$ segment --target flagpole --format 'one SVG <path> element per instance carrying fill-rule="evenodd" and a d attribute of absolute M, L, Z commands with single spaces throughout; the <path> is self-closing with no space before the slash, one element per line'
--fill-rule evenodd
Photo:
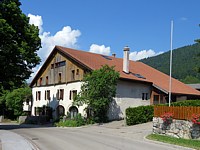
<path fill-rule="evenodd" d="M 172 46 L 173 36 L 173 19 L 171 22 L 171 34 L 170 47 L 171 51 L 170 49 L 170 72 L 169 87 L 169 108 L 171 104 L 171 97 L 172 83 L 172 52 L 173 46 L 172 48 L 173 44 Z"/>

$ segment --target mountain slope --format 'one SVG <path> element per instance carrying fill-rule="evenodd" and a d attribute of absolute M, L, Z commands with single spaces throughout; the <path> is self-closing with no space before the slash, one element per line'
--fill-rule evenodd
<path fill-rule="evenodd" d="M 173 59 L 172 72 L 172 76 L 177 79 L 186 83 L 200 83 L 200 73 L 198 73 L 198 69 L 200 66 L 200 56 L 198 56 L 200 53 L 200 44 L 192 44 L 194 45 L 186 46 L 173 50 Z M 169 74 L 169 65 L 170 51 L 169 51 L 160 55 L 153 57 L 141 60 L 140 61 L 148 65 L 152 66 L 152 67 L 161 71 L 167 74 Z"/>

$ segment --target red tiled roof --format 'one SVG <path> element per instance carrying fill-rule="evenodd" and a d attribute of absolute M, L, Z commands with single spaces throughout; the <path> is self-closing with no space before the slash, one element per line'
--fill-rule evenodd
<path fill-rule="evenodd" d="M 115 70 L 119 72 L 120 74 L 120 78 L 128 79 L 133 80 L 153 83 L 154 86 L 164 91 L 169 92 L 169 76 L 145 64 L 141 62 L 130 61 L 129 64 L 130 73 L 128 74 L 124 73 L 123 70 L 123 59 L 121 58 L 116 58 L 111 56 L 107 56 L 108 59 L 105 58 L 104 55 L 87 52 L 83 51 L 66 48 L 60 46 L 56 46 L 57 49 L 68 55 L 75 60 L 93 70 L 95 70 L 101 68 L 101 66 L 106 64 L 110 66 L 115 66 Z M 173 77 L 172 79 L 172 93 L 179 94 L 196 95 L 200 95 L 200 92 L 175 79 Z M 145 78 L 139 78 L 132 74 L 137 74 L 142 75 L 140 76 Z"/>

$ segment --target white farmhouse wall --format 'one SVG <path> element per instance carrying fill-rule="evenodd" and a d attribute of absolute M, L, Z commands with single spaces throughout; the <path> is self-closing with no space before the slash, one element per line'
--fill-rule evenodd
<path fill-rule="evenodd" d="M 65 109 L 65 113 L 67 116 L 67 113 L 72 105 L 73 100 L 71 100 L 69 99 L 70 91 L 73 90 L 77 90 L 77 94 L 80 90 L 81 84 L 81 82 L 75 82 L 71 83 L 55 85 L 40 87 L 34 87 L 32 88 L 33 102 L 32 111 L 32 115 L 35 115 L 35 107 L 43 107 L 41 106 L 45 105 L 49 106 L 53 108 L 53 116 L 56 117 L 56 110 L 57 106 L 62 105 Z M 63 100 L 57 100 L 56 96 L 58 88 L 59 89 L 64 89 L 64 93 Z M 50 90 L 50 100 L 45 100 L 45 92 L 46 90 Z M 37 100 L 36 102 L 36 91 L 41 91 L 41 100 Z M 85 115 L 84 112 L 84 110 L 85 106 L 83 106 L 78 108 L 80 114 Z"/>
<path fill-rule="evenodd" d="M 125 112 L 126 108 L 131 107 L 135 107 L 143 105 L 150 105 L 151 86 L 146 84 L 133 82 L 123 81 L 119 81 L 117 85 L 116 96 L 110 106 L 109 112 L 108 113 L 108 117 L 110 120 L 121 119 L 125 117 Z M 79 92 L 81 87 L 81 82 L 72 82 L 74 83 L 62 84 L 53 86 L 53 85 L 49 86 L 39 87 L 33 87 L 32 91 L 33 97 L 32 115 L 35 115 L 35 111 L 34 108 L 37 107 L 42 107 L 43 105 L 47 105 L 53 108 L 53 116 L 56 117 L 56 109 L 58 105 L 62 105 L 65 109 L 65 113 L 67 116 L 67 113 L 72 105 L 73 100 L 69 99 L 70 90 L 77 90 L 77 92 Z M 62 100 L 57 100 L 56 96 L 58 88 L 59 89 L 64 89 L 64 99 Z M 50 100 L 45 100 L 45 90 L 50 90 Z M 83 111 L 86 106 L 82 106 L 78 108 L 79 112 L 80 113 L 84 116 L 87 114 Z M 41 100 L 36 100 L 36 91 L 41 91 Z M 148 93 L 148 100 L 142 100 L 142 93 Z"/>
<path fill-rule="evenodd" d="M 119 81 L 117 85 L 117 87 L 116 96 L 111 104 L 109 111 L 108 116 L 110 120 L 121 119 L 125 117 L 125 112 L 126 108 L 131 107 L 135 107 L 143 105 L 150 105 L 151 87 L 150 85 L 140 83 L 124 81 Z M 148 93 L 148 100 L 142 100 L 142 93 Z"/>

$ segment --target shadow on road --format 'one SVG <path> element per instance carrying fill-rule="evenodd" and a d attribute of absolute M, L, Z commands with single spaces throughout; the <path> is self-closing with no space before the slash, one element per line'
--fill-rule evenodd
<path fill-rule="evenodd" d="M 42 128 L 51 127 L 55 127 L 52 123 L 41 125 L 26 124 L 22 124 L 10 123 L 0 123 L 0 130 L 10 130 L 14 129 L 27 128 Z"/>

